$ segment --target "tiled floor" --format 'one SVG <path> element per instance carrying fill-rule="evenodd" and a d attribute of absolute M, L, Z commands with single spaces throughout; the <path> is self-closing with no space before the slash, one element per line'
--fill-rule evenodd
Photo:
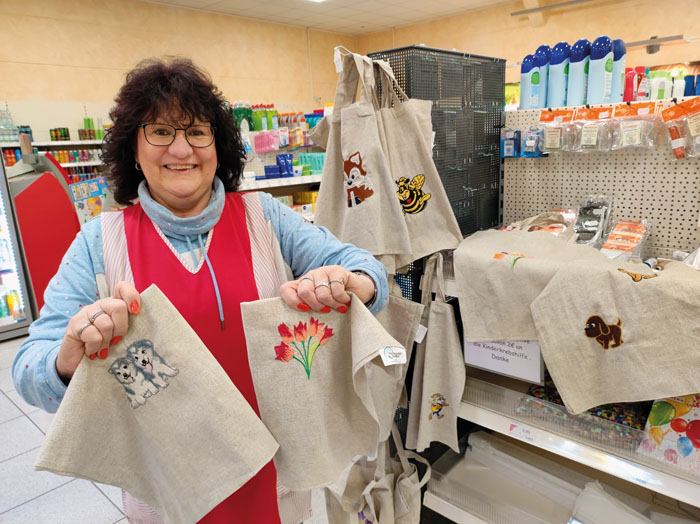
<path fill-rule="evenodd" d="M 99 524 L 128 523 L 121 511 L 121 489 L 84 480 L 59 476 L 51 473 L 34 471 L 32 465 L 42 440 L 51 422 L 53 416 L 25 403 L 14 389 L 11 377 L 11 366 L 13 358 L 21 342 L 22 338 L 0 342 L 0 524 Z"/>

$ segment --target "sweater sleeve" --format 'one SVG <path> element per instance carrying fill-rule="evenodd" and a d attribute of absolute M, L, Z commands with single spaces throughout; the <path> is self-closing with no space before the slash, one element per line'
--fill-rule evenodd
<path fill-rule="evenodd" d="M 281 248 L 283 259 L 291 268 L 293 275 L 297 278 L 312 269 L 329 265 L 339 265 L 351 271 L 358 270 L 366 272 L 374 281 L 377 292 L 376 301 L 369 310 L 375 314 L 382 310 L 388 302 L 388 292 L 387 273 L 385 267 L 367 251 L 339 241 L 328 229 L 308 223 L 301 216 L 266 193 L 260 192 L 260 198 L 266 220 L 271 222 Z"/>
<path fill-rule="evenodd" d="M 44 294 L 45 303 L 40 312 L 40 317 L 29 327 L 29 336 L 21 346 L 13 362 L 12 373 L 15 389 L 26 402 L 52 413 L 56 411 L 65 393 L 67 387 L 58 375 L 55 364 L 59 348 L 63 339 L 68 322 L 83 306 L 93 303 L 99 298 L 95 277 L 96 273 L 105 272 L 102 254 L 101 225 L 99 216 L 83 226 L 64 256 L 56 274 L 50 281 Z"/>

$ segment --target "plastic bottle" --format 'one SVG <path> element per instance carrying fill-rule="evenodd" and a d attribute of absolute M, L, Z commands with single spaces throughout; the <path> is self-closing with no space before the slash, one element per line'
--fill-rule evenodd
<path fill-rule="evenodd" d="M 673 81 L 672 98 L 681 98 L 684 96 L 685 86 L 685 82 L 683 78 L 679 75 Z"/>
<path fill-rule="evenodd" d="M 626 68 L 625 77 L 625 87 L 623 97 L 623 101 L 627 102 L 635 101 L 637 97 L 636 89 L 637 87 L 637 74 L 633 68 Z"/>
<path fill-rule="evenodd" d="M 279 127 L 279 119 L 278 112 L 274 106 L 275 105 L 271 105 L 271 129 L 276 131 Z"/>
<path fill-rule="evenodd" d="M 587 98 L 588 80 L 590 53 L 590 42 L 584 38 L 576 42 L 572 47 L 570 58 L 567 97 L 567 106 L 574 106 L 586 104 Z"/>
<path fill-rule="evenodd" d="M 590 53 L 590 66 L 588 80 L 588 85 L 587 104 L 603 104 L 611 102 L 611 95 L 614 57 L 612 41 L 606 36 L 599 36 L 591 46 Z"/>
<path fill-rule="evenodd" d="M 649 79 L 646 72 L 646 68 L 643 66 L 637 66 L 635 69 L 638 78 L 637 91 L 637 101 L 642 101 L 649 100 L 649 96 L 650 88 Z"/>
<path fill-rule="evenodd" d="M 523 60 L 521 65 L 520 100 L 520 109 L 533 109 L 539 107 L 539 100 L 540 78 L 539 69 L 536 64 L 534 55 L 527 55 Z"/>
<path fill-rule="evenodd" d="M 684 89 L 684 95 L 682 96 L 692 96 L 695 92 L 695 77 L 692 75 L 687 75 L 689 76 L 685 76 L 684 80 L 685 84 Z"/>
<path fill-rule="evenodd" d="M 671 91 L 668 88 L 666 71 L 650 71 L 650 100 L 661 100 L 666 98 L 670 98 Z"/>
<path fill-rule="evenodd" d="M 546 107 L 562 107 L 566 105 L 567 101 L 567 93 L 570 55 L 571 51 L 571 46 L 566 42 L 559 42 L 554 47 L 551 52 L 548 77 L 547 102 Z"/>
<path fill-rule="evenodd" d="M 611 102 L 615 103 L 623 100 L 626 79 L 625 75 L 626 69 L 626 46 L 623 40 L 619 39 L 615 39 L 613 42 L 613 68 L 612 77 L 611 98 Z"/>
<path fill-rule="evenodd" d="M 551 48 L 547 45 L 540 45 L 535 53 L 535 57 L 538 68 L 539 66 L 540 84 L 538 107 L 543 108 L 547 107 L 547 94 L 548 86 L 549 66 L 551 54 Z"/>
<path fill-rule="evenodd" d="M 700 75 L 697 75 L 695 85 L 695 96 L 700 95 Z"/>

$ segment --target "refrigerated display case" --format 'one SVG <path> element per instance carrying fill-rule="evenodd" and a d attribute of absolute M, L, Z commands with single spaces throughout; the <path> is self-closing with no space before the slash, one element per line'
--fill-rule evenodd
<path fill-rule="evenodd" d="M 0 217 L 0 340 L 13 338 L 26 334 L 33 319 L 30 305 L 27 282 L 22 264 L 21 251 L 18 235 L 17 223 L 14 214 L 8 185 L 3 166 L 0 162 Z"/>

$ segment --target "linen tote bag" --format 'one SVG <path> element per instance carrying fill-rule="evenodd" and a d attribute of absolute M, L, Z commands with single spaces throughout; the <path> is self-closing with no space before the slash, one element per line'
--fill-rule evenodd
<path fill-rule="evenodd" d="M 376 113 L 378 109 L 375 99 L 372 61 L 368 57 L 356 54 L 349 54 L 344 57 L 342 72 L 339 76 L 333 113 L 323 118 L 312 134 L 312 139 L 327 150 L 320 189 L 316 205 L 314 224 L 326 227 L 342 241 L 351 243 L 377 256 L 388 255 L 384 260 L 390 273 L 394 273 L 393 255 L 409 256 L 412 250 L 407 227 L 400 206 L 395 196 L 396 188 L 391 177 L 386 157 L 380 143 Z M 360 101 L 354 101 L 359 81 Z"/>
<path fill-rule="evenodd" d="M 376 456 L 378 444 L 388 437 L 401 388 L 401 381 L 406 363 L 404 348 L 388 334 L 354 294 L 347 313 L 305 313 L 288 307 L 278 298 L 242 303 L 241 307 L 251 372 L 262 420 L 281 446 L 274 458 L 279 481 L 291 490 L 302 490 L 329 485 L 337 479 L 355 456 Z"/>
<path fill-rule="evenodd" d="M 35 468 L 121 487 L 155 509 L 170 524 L 190 524 L 196 522 L 250 479 L 273 457 L 278 445 L 204 344 L 159 289 L 153 284 L 141 294 L 141 314 L 130 318 L 128 332 L 122 341 L 111 349 L 109 359 L 92 361 L 84 357 L 74 376 L 36 459 Z"/>
<path fill-rule="evenodd" d="M 700 345 L 700 324 L 696 315 L 700 307 L 700 273 L 680 262 L 669 263 L 657 274 L 643 264 L 621 263 L 606 259 L 598 264 L 577 262 L 561 269 L 531 305 L 543 358 L 566 407 L 573 413 L 579 413 L 598 405 L 619 402 L 634 402 L 692 394 L 700 391 L 697 350 Z"/>
<path fill-rule="evenodd" d="M 395 195 L 401 205 L 411 242 L 411 253 L 396 255 L 396 267 L 401 268 L 411 262 L 441 250 L 456 248 L 463 237 L 443 185 L 433 161 L 431 142 L 432 131 L 431 114 L 432 101 L 409 99 L 399 86 L 387 62 L 376 61 L 377 75 L 382 81 L 382 106 L 377 115 L 381 143 L 389 164 Z M 402 103 L 397 92 L 402 96 Z"/>
<path fill-rule="evenodd" d="M 466 376 L 466 370 L 453 307 L 445 301 L 443 269 L 443 255 L 439 252 L 432 256 L 426 261 L 422 285 L 423 303 L 427 305 L 427 330 L 424 340 L 418 347 L 414 369 L 407 433 L 407 446 L 421 452 L 435 440 L 451 447 L 455 452 L 459 452 L 457 429 L 458 410 L 463 395 Z M 435 301 L 430 301 L 434 280 L 437 284 Z"/>

